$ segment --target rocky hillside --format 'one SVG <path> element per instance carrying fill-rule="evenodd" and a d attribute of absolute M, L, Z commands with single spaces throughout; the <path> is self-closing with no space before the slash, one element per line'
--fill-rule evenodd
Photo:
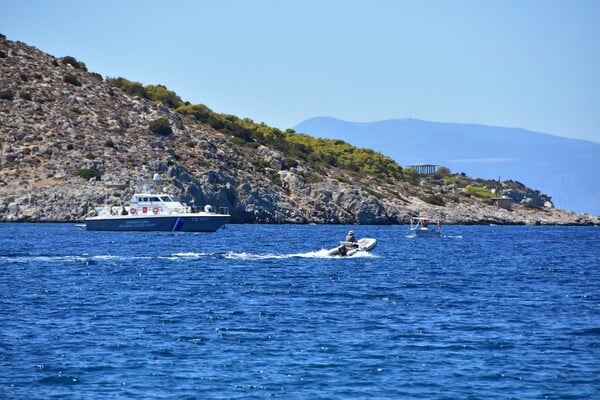
<path fill-rule="evenodd" d="M 512 182 L 492 183 L 448 174 L 423 178 L 407 173 L 402 179 L 340 167 L 333 161 L 328 165 L 315 165 L 309 156 L 295 158 L 278 148 L 248 137 L 242 140 L 223 127 L 224 123 L 206 123 L 193 116 L 176 112 L 169 105 L 126 93 L 97 74 L 87 71 L 84 64 L 71 57 L 58 58 L 20 42 L 10 41 L 0 35 L 0 221 L 82 221 L 93 206 L 104 203 L 124 204 L 133 192 L 159 174 L 167 190 L 189 204 L 199 207 L 208 204 L 229 209 L 234 223 L 334 223 L 385 224 L 406 223 L 411 215 L 425 215 L 452 223 L 540 224 L 599 224 L 597 217 L 554 209 L 549 197 Z M 499 209 L 489 198 L 488 193 L 498 196 L 509 194 L 518 202 L 511 211 Z"/>

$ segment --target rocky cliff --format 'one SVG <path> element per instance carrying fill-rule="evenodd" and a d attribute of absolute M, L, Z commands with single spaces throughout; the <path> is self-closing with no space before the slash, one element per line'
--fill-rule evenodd
<path fill-rule="evenodd" d="M 264 145 L 245 145 L 225 132 L 142 97 L 132 96 L 112 86 L 98 74 L 89 72 L 71 57 L 57 58 L 25 44 L 8 40 L 0 35 L 0 221 L 82 221 L 93 206 L 104 203 L 124 204 L 133 192 L 159 174 L 167 191 L 178 196 L 188 204 L 198 207 L 208 204 L 229 209 L 234 223 L 282 223 L 385 224 L 406 223 L 411 215 L 425 215 L 452 223 L 542 224 L 599 224 L 597 217 L 554 209 L 546 196 L 545 204 L 531 204 L 531 190 L 520 191 L 517 195 L 523 198 L 508 211 L 465 191 L 465 187 L 428 179 L 396 182 L 373 175 L 359 174 L 333 166 L 317 169 L 304 159 L 298 159 L 291 163 L 288 155 Z M 155 129 L 158 123 L 168 126 L 167 130 Z M 507 185 L 507 192 L 516 189 Z"/>

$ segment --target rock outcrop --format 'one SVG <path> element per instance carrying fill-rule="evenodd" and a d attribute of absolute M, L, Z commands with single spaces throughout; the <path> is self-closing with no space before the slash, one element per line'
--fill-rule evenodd
<path fill-rule="evenodd" d="M 422 180 L 411 183 L 386 181 L 374 176 L 359 175 L 331 166 L 317 170 L 300 159 L 289 167 L 285 154 L 265 146 L 242 146 L 229 135 L 147 99 L 131 96 L 108 84 L 100 75 L 81 68 L 69 57 L 59 59 L 19 42 L 9 41 L 0 35 L 0 221 L 82 221 L 92 208 L 101 203 L 124 204 L 135 191 L 159 174 L 166 190 L 195 207 L 211 204 L 216 207 L 227 207 L 234 223 L 405 224 L 412 215 L 427 215 L 450 223 L 487 224 L 599 224 L 599 217 L 552 209 L 549 196 L 538 196 L 542 204 L 522 193 L 508 192 L 518 203 L 509 211 L 464 192 L 464 188 L 435 186 Z M 171 129 L 166 132 L 155 131 L 151 125 L 158 120 L 166 120 Z"/>

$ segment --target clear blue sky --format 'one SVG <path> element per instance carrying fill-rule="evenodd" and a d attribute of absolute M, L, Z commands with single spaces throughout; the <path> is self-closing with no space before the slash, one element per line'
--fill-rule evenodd
<path fill-rule="evenodd" d="M 58 57 L 72 56 L 86 63 L 89 70 L 107 77 L 122 77 L 145 84 L 162 84 L 192 103 L 203 103 L 217 112 L 232 114 L 285 129 L 313 116 L 329 116 L 360 122 L 409 117 L 433 121 L 472 123 L 523 128 L 563 136 L 600 142 L 600 0 L 407 1 L 397 0 L 296 0 L 132 1 L 94 0 L 1 0 L 0 5 L 0 31 L 11 40 L 19 40 Z"/>

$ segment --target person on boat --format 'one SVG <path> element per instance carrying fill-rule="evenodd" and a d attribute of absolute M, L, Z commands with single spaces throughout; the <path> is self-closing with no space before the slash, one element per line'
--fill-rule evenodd
<path fill-rule="evenodd" d="M 353 244 L 353 246 L 357 247 L 357 241 L 354 235 L 354 231 L 353 230 L 349 230 L 344 240 L 345 242 L 349 242 Z"/>
<path fill-rule="evenodd" d="M 128 211 L 126 210 L 125 206 L 122 206 L 121 216 L 122 215 L 128 215 Z"/>
<path fill-rule="evenodd" d="M 427 228 L 429 223 L 428 220 L 426 220 L 426 219 L 422 221 L 422 227 Z"/>

